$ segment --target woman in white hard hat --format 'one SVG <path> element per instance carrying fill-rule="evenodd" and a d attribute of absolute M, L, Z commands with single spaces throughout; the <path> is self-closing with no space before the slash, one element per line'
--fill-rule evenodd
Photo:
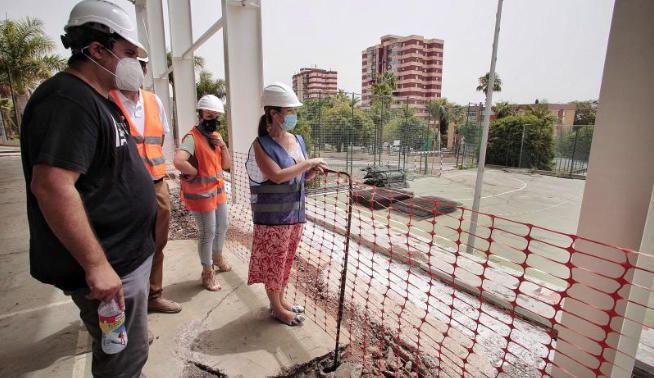
<path fill-rule="evenodd" d="M 289 304 L 283 298 L 295 254 L 301 238 L 305 216 L 304 182 L 327 168 L 323 159 L 307 159 L 306 148 L 302 136 L 289 133 L 297 124 L 297 108 L 302 105 L 291 88 L 281 83 L 274 83 L 264 88 L 262 100 L 265 114 L 261 116 L 258 128 L 258 137 L 251 146 L 246 166 L 250 181 L 254 229 L 252 250 L 249 269 L 248 284 L 263 283 L 270 301 L 272 316 L 285 324 L 292 326 L 301 324 L 304 320 L 302 306 Z"/>
<path fill-rule="evenodd" d="M 187 209 L 192 212 L 196 220 L 199 234 L 198 251 L 202 266 L 201 282 L 204 288 L 211 291 L 216 291 L 221 289 L 220 285 L 215 281 L 214 264 L 221 271 L 230 271 L 231 267 L 226 262 L 222 255 L 225 235 L 227 228 L 227 218 L 228 210 L 223 175 L 223 170 L 231 168 L 231 160 L 228 148 L 217 129 L 219 125 L 219 118 L 224 112 L 222 101 L 213 95 L 205 95 L 199 100 L 197 105 L 199 124 L 190 131 L 184 138 L 174 157 L 174 165 L 182 173 L 181 180 L 181 199 Z"/>

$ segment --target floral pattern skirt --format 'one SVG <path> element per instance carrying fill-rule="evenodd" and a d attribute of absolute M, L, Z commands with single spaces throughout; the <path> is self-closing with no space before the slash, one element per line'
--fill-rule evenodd
<path fill-rule="evenodd" d="M 248 279 L 248 285 L 256 283 L 263 283 L 268 291 L 278 291 L 285 287 L 288 281 L 295 254 L 300 242 L 303 228 L 303 224 L 295 224 L 293 225 L 276 225 L 272 226 L 264 225 L 254 225 L 252 250 L 250 259 Z"/>

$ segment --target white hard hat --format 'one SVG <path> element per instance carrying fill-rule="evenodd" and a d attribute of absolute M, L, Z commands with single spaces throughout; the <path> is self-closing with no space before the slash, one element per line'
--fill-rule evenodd
<path fill-rule="evenodd" d="M 297 107 L 302 106 L 302 104 L 297 97 L 292 88 L 285 84 L 277 82 L 269 85 L 264 88 L 262 98 L 263 106 L 288 107 Z"/>
<path fill-rule="evenodd" d="M 147 52 L 142 44 L 139 42 L 137 28 L 135 23 L 127 13 L 126 11 L 117 5 L 105 0 L 83 0 L 74 6 L 70 14 L 68 24 L 63 28 L 67 32 L 69 28 L 76 27 L 91 23 L 89 26 L 94 27 L 101 31 L 109 33 L 115 33 L 139 48 L 139 56 L 147 57 Z M 98 24 L 105 27 L 97 27 Z"/>
<path fill-rule="evenodd" d="M 213 95 L 204 95 L 198 102 L 196 108 L 198 110 L 202 109 L 206 110 L 213 111 L 220 113 L 224 113 L 224 106 L 221 100 L 217 96 Z"/>

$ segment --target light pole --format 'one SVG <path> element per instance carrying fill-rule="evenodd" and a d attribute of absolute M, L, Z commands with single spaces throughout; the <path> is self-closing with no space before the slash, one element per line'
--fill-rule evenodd
<path fill-rule="evenodd" d="M 522 164 L 523 152 L 525 138 L 526 130 L 526 126 L 531 126 L 531 124 L 523 124 L 522 127 L 522 134 L 520 150 L 518 165 L 518 168 L 522 168 Z"/>
<path fill-rule="evenodd" d="M 495 80 L 495 71 L 497 56 L 498 44 L 503 0 L 498 0 L 498 4 L 491 60 L 488 85 L 486 93 L 486 105 L 484 111 L 482 123 L 482 139 L 479 154 L 478 167 L 475 188 L 469 232 L 466 252 L 472 253 L 475 243 L 475 235 L 477 227 L 479 209 L 480 205 L 483 182 L 484 167 L 488 140 L 490 117 L 492 110 L 492 99 Z"/>

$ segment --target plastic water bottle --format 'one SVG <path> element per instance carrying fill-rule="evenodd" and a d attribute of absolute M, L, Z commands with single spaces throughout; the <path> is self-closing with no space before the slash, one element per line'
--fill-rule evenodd
<path fill-rule="evenodd" d="M 115 354 L 120 352 L 126 347 L 128 340 L 125 325 L 125 313 L 120 308 L 114 298 L 110 302 L 101 302 L 98 308 L 99 325 L 102 332 L 101 345 L 103 351 L 107 354 Z"/>

